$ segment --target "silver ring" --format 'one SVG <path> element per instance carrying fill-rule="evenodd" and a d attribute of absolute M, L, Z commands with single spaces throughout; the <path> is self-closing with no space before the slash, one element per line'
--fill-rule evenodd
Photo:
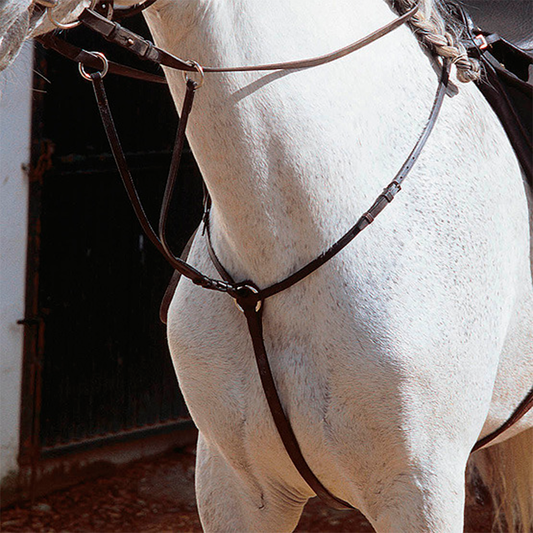
<path fill-rule="evenodd" d="M 64 23 L 57 21 L 54 17 L 53 12 L 53 8 L 48 7 L 47 10 L 47 14 L 49 21 L 57 27 L 61 29 L 63 29 L 67 30 L 76 27 L 81 24 L 81 21 L 77 20 L 69 23 Z"/>
<path fill-rule="evenodd" d="M 103 67 L 100 73 L 102 78 L 105 77 L 108 72 L 109 68 L 109 63 L 106 57 L 103 53 L 99 52 L 90 52 L 91 54 L 100 58 L 103 64 Z M 78 66 L 79 66 L 79 71 L 83 78 L 91 82 L 91 77 L 85 70 L 84 64 L 80 62 Z"/>
<path fill-rule="evenodd" d="M 34 0 L 34 3 L 42 6 L 46 8 L 51 9 L 57 6 L 57 0 Z"/>
<path fill-rule="evenodd" d="M 247 288 L 247 289 L 254 294 L 259 294 L 259 290 L 253 286 L 249 285 L 244 285 L 243 287 Z M 255 307 L 255 311 L 257 312 L 261 309 L 262 305 L 262 300 L 258 300 Z M 234 299 L 234 302 L 237 307 L 240 311 L 244 313 L 244 309 L 239 304 L 237 299 Z"/>
<path fill-rule="evenodd" d="M 56 20 L 53 13 L 53 9 L 57 6 L 57 0 L 33 0 L 38 3 L 42 3 L 43 6 L 47 3 L 53 4 L 49 7 L 47 5 L 47 14 L 49 21 L 57 27 L 66 30 L 74 28 L 81 24 L 81 21 L 77 20 L 69 23 L 63 23 Z M 96 4 L 96 0 L 91 0 L 90 9 L 93 9 Z"/>
<path fill-rule="evenodd" d="M 183 71 L 183 75 L 186 82 L 187 83 L 188 81 L 192 81 L 196 84 L 195 89 L 198 89 L 203 86 L 205 80 L 205 76 L 204 71 L 201 65 L 195 61 L 191 60 L 189 60 L 189 64 L 191 64 L 201 76 L 200 81 L 196 82 L 198 81 L 193 80 L 188 76 L 186 71 Z"/>

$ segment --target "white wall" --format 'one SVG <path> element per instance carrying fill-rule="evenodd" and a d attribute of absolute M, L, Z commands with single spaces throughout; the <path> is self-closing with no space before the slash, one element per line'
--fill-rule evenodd
<path fill-rule="evenodd" d="M 30 153 L 33 47 L 31 43 L 26 43 L 13 65 L 0 74 L 0 479 L 4 482 L 7 475 L 16 472 L 19 440 L 19 428 L 23 338 L 23 327 L 16 321 L 24 317 L 25 273 L 27 236 L 28 179 L 25 169 L 29 163 Z"/>

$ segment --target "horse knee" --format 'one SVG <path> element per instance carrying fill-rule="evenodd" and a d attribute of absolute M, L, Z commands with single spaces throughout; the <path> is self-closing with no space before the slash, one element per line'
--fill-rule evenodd
<path fill-rule="evenodd" d="M 377 532 L 398 533 L 459 533 L 463 532 L 465 488 L 464 483 L 464 473 L 451 474 L 447 472 L 437 472 L 430 469 L 425 469 L 402 474 L 391 480 L 386 489 L 382 489 L 373 506 L 371 520 Z"/>
<path fill-rule="evenodd" d="M 297 524 L 306 501 L 293 497 L 283 488 L 276 489 L 274 485 L 263 483 L 250 473 L 238 470 L 228 463 L 216 450 L 209 446 L 200 433 L 197 450 L 196 479 L 196 496 L 201 523 L 204 531 L 230 532 L 241 531 L 251 532 L 258 531 L 293 531 Z"/>

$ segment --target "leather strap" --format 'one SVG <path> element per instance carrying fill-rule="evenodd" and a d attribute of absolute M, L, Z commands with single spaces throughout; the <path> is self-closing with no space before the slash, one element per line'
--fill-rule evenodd
<path fill-rule="evenodd" d="M 391 203 L 400 190 L 402 184 L 418 159 L 435 125 L 445 96 L 449 78 L 449 69 L 446 61 L 442 69 L 440 81 L 433 105 L 427 122 L 421 134 L 412 151 L 394 178 L 378 197 L 370 208 L 360 218 L 350 230 L 326 251 L 287 278 L 275 284 L 260 291 L 259 298 L 264 299 L 274 295 L 288 288 L 314 272 L 338 253 L 345 247 L 362 231 L 371 224 L 387 205 Z"/>
<path fill-rule="evenodd" d="M 129 50 L 142 59 L 149 60 L 159 65 L 164 65 L 176 69 L 186 71 L 192 71 L 196 70 L 194 66 L 187 62 L 155 46 L 149 41 L 109 19 L 90 9 L 86 8 L 78 18 L 85 26 L 98 33 L 111 42 L 119 45 Z"/>
<path fill-rule="evenodd" d="M 321 482 L 315 475 L 305 460 L 295 435 L 281 403 L 269 362 L 264 343 L 262 318 L 263 304 L 257 310 L 257 305 L 253 296 L 249 301 L 245 297 L 236 299 L 242 309 L 245 317 L 252 342 L 258 371 L 268 405 L 276 427 L 286 451 L 294 465 L 304 480 L 323 502 L 333 508 L 341 510 L 354 510 L 353 506 L 347 502 L 333 495 Z"/>
<path fill-rule="evenodd" d="M 427 123 L 413 150 L 393 180 L 384 190 L 371 207 L 343 237 L 321 255 L 285 279 L 260 291 L 252 282 L 236 283 L 218 259 L 212 245 L 208 223 L 209 201 L 207 202 L 206 225 L 208 248 L 214 264 L 223 280 L 216 280 L 206 276 L 172 253 L 166 241 L 166 222 L 184 141 L 187 122 L 193 103 L 196 83 L 189 79 L 183 105 L 159 223 L 159 235 L 155 233 L 145 214 L 127 165 L 113 121 L 100 71 L 91 75 L 100 113 L 119 171 L 136 214 L 146 234 L 175 270 L 197 284 L 209 289 L 229 293 L 244 312 L 253 347 L 257 366 L 271 414 L 288 454 L 304 480 L 327 503 L 336 509 L 354 509 L 350 504 L 332 494 L 316 477 L 305 460 L 281 403 L 269 363 L 264 342 L 262 317 L 265 299 L 291 287 L 312 273 L 342 250 L 364 229 L 370 225 L 401 189 L 401 185 L 417 160 L 435 124 L 445 95 L 448 82 L 449 66 L 445 60 L 434 103 Z M 178 69 L 188 71 L 197 70 L 197 66 L 181 60 L 92 11 L 86 9 L 80 18 L 84 24 L 101 33 L 110 40 L 130 49 L 143 58 Z M 332 61 L 352 52 L 388 33 L 409 19 L 417 9 L 413 9 L 386 26 L 351 45 L 328 55 L 301 61 L 235 68 L 202 67 L 205 72 L 216 72 L 308 68 Z M 528 397 L 509 421 L 495 433 L 500 434 L 519 418 L 531 407 L 532 399 Z M 492 434 L 480 441 L 476 446 L 481 447 L 497 436 Z"/>
<path fill-rule="evenodd" d="M 196 71 L 196 67 L 189 62 L 179 58 L 158 47 L 136 34 L 90 9 L 85 9 L 80 16 L 79 19 L 85 26 L 102 35 L 108 40 L 130 50 L 141 58 L 150 60 L 158 64 L 184 71 Z M 235 72 L 258 71 L 287 70 L 316 67 L 336 60 L 352 53 L 375 41 L 396 29 L 412 18 L 418 9 L 418 3 L 413 8 L 382 27 L 361 39 L 347 46 L 328 54 L 304 60 L 266 64 L 262 65 L 221 67 L 213 66 L 202 66 L 203 72 Z"/>
<path fill-rule="evenodd" d="M 165 234 L 160 236 L 156 233 L 147 217 L 138 194 L 127 163 L 114 122 L 105 90 L 101 73 L 97 71 L 90 75 L 98 105 L 99 111 L 118 170 L 135 213 L 140 224 L 148 238 L 171 265 L 176 270 L 196 284 L 209 289 L 224 292 L 230 292 L 233 288 L 227 283 L 209 278 L 171 252 L 166 241 Z M 192 106 L 196 84 L 190 79 L 187 84 L 186 98 L 184 102 L 174 150 L 172 157 L 171 172 L 177 172 L 184 140 L 186 124 Z M 171 173 L 169 173 L 169 178 L 174 181 Z"/>
<path fill-rule="evenodd" d="M 101 69 L 102 65 L 101 59 L 92 53 L 78 47 L 61 39 L 54 33 L 37 36 L 36 40 L 46 48 L 52 49 L 68 59 L 94 69 Z M 110 73 L 144 81 L 166 84 L 166 79 L 162 76 L 152 74 L 130 67 L 110 61 L 108 61 Z"/>
<path fill-rule="evenodd" d="M 496 430 L 478 441 L 472 449 L 472 453 L 486 446 L 495 439 L 517 422 L 533 407 L 533 387 L 524 399 L 515 410 L 509 419 L 501 426 Z"/>

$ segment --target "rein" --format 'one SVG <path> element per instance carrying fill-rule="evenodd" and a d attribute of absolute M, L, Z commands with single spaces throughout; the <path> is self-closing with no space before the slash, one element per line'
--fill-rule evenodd
<path fill-rule="evenodd" d="M 421 153 L 436 123 L 448 87 L 450 66 L 448 60 L 443 60 L 437 91 L 429 117 L 416 144 L 396 175 L 370 207 L 342 237 L 323 253 L 284 279 L 265 288 L 260 288 L 250 280 L 236 282 L 219 260 L 212 244 L 209 219 L 211 202 L 206 194 L 204 224 L 209 254 L 221 279 L 210 278 L 174 254 L 167 241 L 166 232 L 169 209 L 185 140 L 187 121 L 193 106 L 195 93 L 203 84 L 206 73 L 288 70 L 310 68 L 328 63 L 352 53 L 386 35 L 410 20 L 418 9 L 418 5 L 391 22 L 352 44 L 328 54 L 304 60 L 249 66 L 228 67 L 202 66 L 195 62 L 180 59 L 111 20 L 113 6 L 102 0 L 96 6 L 84 10 L 77 21 L 67 25 L 57 24 L 61 28 L 80 23 L 102 35 L 108 40 L 130 50 L 140 58 L 184 72 L 186 87 L 165 191 L 160 214 L 158 232 L 154 230 L 146 215 L 125 158 L 106 95 L 103 79 L 108 72 L 163 84 L 165 78 L 111 62 L 101 52 L 88 52 L 66 42 L 53 35 L 48 35 L 37 38 L 42 44 L 79 63 L 81 76 L 92 82 L 101 117 L 119 172 L 136 215 L 148 238 L 177 272 L 203 288 L 225 293 L 232 297 L 246 319 L 259 374 L 268 405 L 284 447 L 297 470 L 313 491 L 328 505 L 337 509 L 355 509 L 352 505 L 332 494 L 315 475 L 305 460 L 279 397 L 265 347 L 262 318 L 266 299 L 288 289 L 311 274 L 335 256 L 375 220 L 385 207 L 392 202 Z M 486 445 L 524 414 L 533 404 L 533 389 L 506 424 L 477 443 L 473 451 Z M 147 0 L 121 12 L 115 10 L 115 18 L 122 18 L 138 13 L 153 4 L 155 0 Z M 56 23 L 51 13 L 58 0 L 34 0 L 48 11 L 49 19 Z M 186 76 L 186 72 L 197 72 L 201 77 L 199 83 Z M 85 71 L 86 67 L 101 69 L 89 74 Z M 100 15 L 96 10 L 105 12 L 108 17 Z"/>

